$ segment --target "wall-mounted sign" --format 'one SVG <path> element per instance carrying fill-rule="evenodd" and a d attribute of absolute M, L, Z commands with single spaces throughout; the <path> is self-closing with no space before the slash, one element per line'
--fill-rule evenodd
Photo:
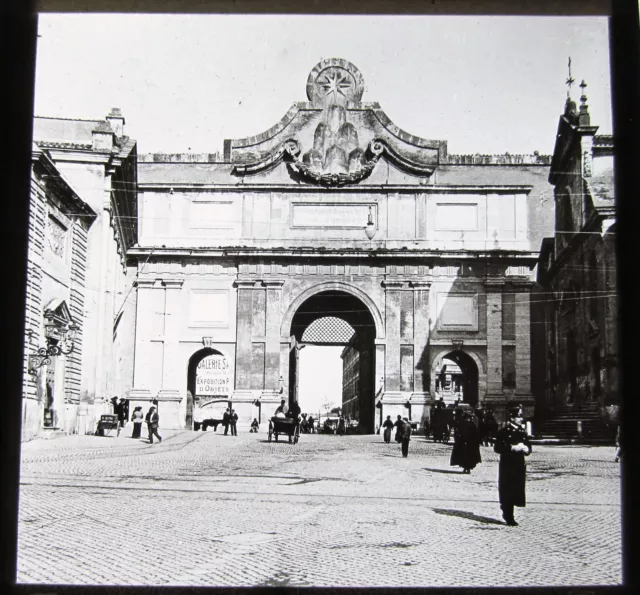
<path fill-rule="evenodd" d="M 197 366 L 196 371 L 196 396 L 225 396 L 231 394 L 233 389 L 232 384 L 232 369 L 229 361 L 223 354 L 213 354 L 203 358 Z"/>

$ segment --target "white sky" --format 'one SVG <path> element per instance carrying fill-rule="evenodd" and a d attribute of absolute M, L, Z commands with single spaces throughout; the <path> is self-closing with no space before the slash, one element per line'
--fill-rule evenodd
<path fill-rule="evenodd" d="M 224 139 L 255 135 L 277 123 L 294 101 L 306 101 L 305 86 L 308 73 L 321 58 L 342 57 L 354 63 L 363 73 L 366 87 L 363 101 L 377 101 L 396 124 L 411 134 L 449 142 L 449 153 L 552 152 L 558 120 L 566 96 L 567 58 L 571 56 L 575 81 L 586 80 L 592 121 L 604 133 L 611 132 L 608 35 L 605 17 L 280 16 L 196 15 L 44 15 L 40 16 L 35 108 L 36 115 L 76 118 L 103 118 L 114 105 L 124 110 L 127 134 L 137 139 L 139 152 L 221 152 Z M 575 85 L 573 95 L 576 100 L 581 90 Z"/>
<path fill-rule="evenodd" d="M 342 399 L 342 367 L 343 363 L 340 356 L 343 346 L 332 347 L 307 345 L 300 352 L 299 364 L 300 368 L 299 383 L 299 402 L 303 412 L 312 414 L 316 418 L 320 408 L 322 415 L 325 415 L 324 403 L 328 401 L 332 406 L 340 406 Z"/>

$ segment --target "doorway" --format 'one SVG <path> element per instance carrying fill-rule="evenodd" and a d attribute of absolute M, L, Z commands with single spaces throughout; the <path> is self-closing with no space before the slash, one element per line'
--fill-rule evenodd
<path fill-rule="evenodd" d="M 189 360 L 187 375 L 187 393 L 185 421 L 186 427 L 199 428 L 203 425 L 211 425 L 215 427 L 222 422 L 222 417 L 229 404 L 229 400 L 233 387 L 233 367 L 226 355 L 215 349 L 206 347 L 193 354 Z"/>

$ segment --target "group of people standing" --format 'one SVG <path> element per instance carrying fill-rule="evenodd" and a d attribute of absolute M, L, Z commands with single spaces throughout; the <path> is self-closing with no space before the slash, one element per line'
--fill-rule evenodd
<path fill-rule="evenodd" d="M 120 432 L 126 425 L 129 420 L 133 423 L 132 438 L 137 439 L 141 438 L 142 424 L 146 422 L 148 431 L 148 439 L 150 444 L 153 444 L 154 435 L 160 443 L 163 440 L 158 432 L 159 424 L 159 414 L 155 405 L 151 406 L 145 415 L 142 410 L 142 406 L 136 406 L 133 411 L 129 419 L 129 401 L 123 398 L 112 397 L 111 401 L 113 406 L 113 413 L 118 417 L 118 426 L 117 435 L 119 436 Z"/>
<path fill-rule="evenodd" d="M 454 433 L 454 441 L 449 465 L 462 467 L 463 473 L 468 474 L 481 462 L 480 445 L 493 446 L 494 452 L 500 455 L 499 464 L 498 486 L 499 498 L 503 518 L 508 526 L 517 526 L 514 516 L 514 508 L 526 506 L 525 482 L 526 478 L 526 469 L 525 458 L 531 454 L 532 448 L 523 418 L 523 407 L 519 404 L 510 404 L 507 409 L 507 422 L 490 437 L 480 431 L 478 417 L 472 410 L 466 411 L 459 408 L 455 416 Z M 382 425 L 384 431 L 383 436 L 386 443 L 390 443 L 392 430 L 396 429 L 395 440 L 402 444 L 402 456 L 407 457 L 412 428 L 408 418 L 398 415 L 395 423 L 389 415 Z"/>
<path fill-rule="evenodd" d="M 231 436 L 237 436 L 237 426 L 238 416 L 234 409 L 228 407 L 223 414 L 222 424 L 224 428 L 224 435 L 228 435 L 229 430 L 231 430 Z"/>

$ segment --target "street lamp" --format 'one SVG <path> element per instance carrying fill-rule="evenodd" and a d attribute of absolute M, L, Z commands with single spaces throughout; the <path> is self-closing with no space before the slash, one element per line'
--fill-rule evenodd
<path fill-rule="evenodd" d="M 369 206 L 368 220 L 367 224 L 365 228 L 365 233 L 368 239 L 372 240 L 376 233 L 376 228 L 375 224 L 373 220 L 373 215 L 372 208 L 373 207 Z"/>
<path fill-rule="evenodd" d="M 75 345 L 75 339 L 79 328 L 74 322 L 70 322 L 67 327 L 59 327 L 50 318 L 45 323 L 45 336 L 47 343 L 46 347 L 40 347 L 35 354 L 30 354 L 28 360 L 28 372 L 32 375 L 37 375 L 40 368 L 51 363 L 51 358 L 70 354 L 74 351 Z M 27 333 L 30 344 L 32 342 L 35 332 L 30 329 Z"/>

